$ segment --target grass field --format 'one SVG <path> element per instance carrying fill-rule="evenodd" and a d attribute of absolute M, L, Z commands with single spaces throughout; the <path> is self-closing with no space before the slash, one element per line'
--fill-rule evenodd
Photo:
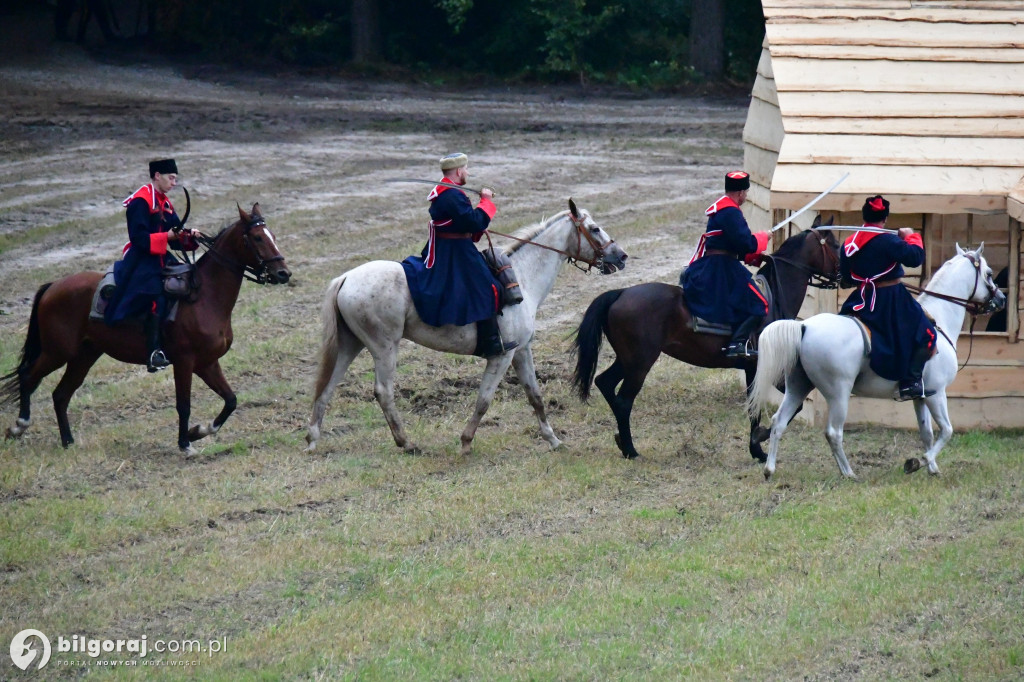
<path fill-rule="evenodd" d="M 600 291 L 655 279 L 672 282 L 702 226 L 702 211 L 723 169 L 739 165 L 743 107 L 719 102 L 570 101 L 552 106 L 560 122 L 534 130 L 532 100 L 502 99 L 512 113 L 495 124 L 485 95 L 466 99 L 470 130 L 428 134 L 425 121 L 368 116 L 364 127 L 330 128 L 335 100 L 302 95 L 282 103 L 237 85 L 194 106 L 196 129 L 172 151 L 194 176 L 194 225 L 207 231 L 258 199 L 296 277 L 286 288 L 245 284 L 234 314 L 235 345 L 222 362 L 240 406 L 221 431 L 189 458 L 176 449 L 172 378 L 103 359 L 71 402 L 75 446 L 61 450 L 49 398 L 58 376 L 50 376 L 34 397 L 34 425 L 22 439 L 0 443 L 0 646 L 28 627 L 47 634 L 55 651 L 45 670 L 21 672 L 3 655 L 0 679 L 137 678 L 409 680 L 413 679 L 1012 680 L 1024 678 L 1024 451 L 1021 432 L 958 433 L 940 456 L 941 477 L 902 474 L 903 459 L 920 453 L 915 433 L 878 428 L 848 429 L 845 446 L 859 481 L 841 480 L 820 430 L 797 422 L 784 436 L 777 475 L 768 483 L 747 453 L 741 375 L 660 361 L 636 404 L 633 425 L 641 461 L 624 461 L 613 444 L 614 420 L 599 396 L 584 406 L 571 392 L 570 336 L 586 305 Z M 458 437 L 471 411 L 483 362 L 402 345 L 398 406 L 422 455 L 397 450 L 373 397 L 371 360 L 360 356 L 332 403 L 317 453 L 303 452 L 319 336 L 317 310 L 330 278 L 369 258 L 401 258 L 418 250 L 425 233 L 423 191 L 405 188 L 391 194 L 359 188 L 360 149 L 382 150 L 384 168 L 368 178 L 417 173 L 423 156 L 467 144 L 505 178 L 500 229 L 514 229 L 560 210 L 571 192 L 632 256 L 626 272 L 597 278 L 566 267 L 541 314 L 534 352 L 549 418 L 566 447 L 550 452 L 517 382 L 506 377 L 467 457 L 460 456 Z M 33 128 L 0 165 L 0 177 L 21 197 L 0 208 L 5 284 L 0 321 L 0 374 L 13 369 L 25 335 L 29 296 L 39 284 L 79 269 L 105 267 L 124 238 L 114 195 L 138 181 L 123 158 L 146 158 L 147 146 L 130 137 L 107 147 L 84 132 L 63 149 Z M 138 654 L 58 652 L 58 637 L 90 640 L 147 638 L 148 646 L 216 642 L 218 650 Z M 224 123 L 223 106 L 244 100 L 269 122 L 255 139 L 227 142 L 246 122 Z M 106 153 L 91 187 L 62 185 L 42 151 L 48 150 L 72 169 Z M 276 127 L 286 106 L 328 111 L 312 123 L 300 117 L 287 137 Z M 220 400 L 196 383 L 192 419 L 206 421 L 220 409 Z M 69 216 L 52 199 L 63 187 L 78 205 L 99 191 L 94 207 Z M 85 96 L 72 90 L 57 107 L 75 108 Z M 645 120 L 610 136 L 599 115 L 619 126 Z M 427 92 L 408 105 L 425 109 L 435 95 Z M 663 123 L 701 115 L 705 123 Z"/>

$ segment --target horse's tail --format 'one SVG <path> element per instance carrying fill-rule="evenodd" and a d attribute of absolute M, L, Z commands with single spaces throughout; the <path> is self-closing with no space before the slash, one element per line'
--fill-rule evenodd
<path fill-rule="evenodd" d="M 610 308 L 619 298 L 625 289 L 607 291 L 595 298 L 586 311 L 582 321 L 577 330 L 574 342 L 574 352 L 578 356 L 573 378 L 573 383 L 582 401 L 588 401 L 592 382 L 595 375 L 604 332 Z"/>
<path fill-rule="evenodd" d="M 747 399 L 748 412 L 752 418 L 757 418 L 772 396 L 772 390 L 786 376 L 791 372 L 798 362 L 803 330 L 803 323 L 795 320 L 779 320 L 768 325 L 759 335 L 757 344 L 758 348 L 757 371 Z"/>
<path fill-rule="evenodd" d="M 316 383 L 315 398 L 319 399 L 328 385 L 338 359 L 339 351 L 339 328 L 345 324 L 337 307 L 337 298 L 340 290 L 345 280 L 345 274 L 334 279 L 329 285 L 325 294 L 321 309 L 322 337 L 318 374 Z"/>
<path fill-rule="evenodd" d="M 22 378 L 31 368 L 41 355 L 42 349 L 38 310 L 42 296 L 51 287 L 52 283 L 46 283 L 37 290 L 33 301 L 27 334 L 18 366 L 10 373 L 0 377 L 0 404 L 4 405 L 11 404 L 20 399 Z"/>

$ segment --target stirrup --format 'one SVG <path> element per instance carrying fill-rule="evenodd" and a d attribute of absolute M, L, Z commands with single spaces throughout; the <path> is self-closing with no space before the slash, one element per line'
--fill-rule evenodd
<path fill-rule="evenodd" d="M 727 358 L 757 358 L 757 350 L 750 347 L 747 341 L 743 341 L 741 342 L 735 342 L 731 343 L 725 348 L 723 350 Z"/>
<path fill-rule="evenodd" d="M 488 345 L 486 348 L 479 350 L 475 353 L 478 357 L 489 358 L 501 355 L 518 347 L 518 343 L 513 341 L 507 342 L 501 342 L 499 338 L 499 342 Z"/>
<path fill-rule="evenodd" d="M 161 349 L 156 349 L 151 354 L 148 361 L 147 368 L 148 372 L 153 373 L 166 368 L 171 364 L 164 353 Z"/>
<path fill-rule="evenodd" d="M 904 401 L 926 398 L 935 395 L 936 391 L 932 390 L 925 390 L 921 381 L 910 381 L 908 382 L 901 382 L 896 400 L 901 402 Z"/>

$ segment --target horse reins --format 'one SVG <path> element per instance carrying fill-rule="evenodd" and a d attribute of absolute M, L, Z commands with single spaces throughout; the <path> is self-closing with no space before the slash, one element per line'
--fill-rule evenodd
<path fill-rule="evenodd" d="M 490 244 L 489 233 L 512 239 L 521 243 L 532 245 L 555 252 L 566 257 L 567 261 L 582 271 L 589 273 L 591 269 L 599 265 L 604 257 L 604 249 L 615 243 L 613 239 L 603 246 L 585 229 L 585 219 L 582 215 L 579 219 L 568 213 L 569 218 L 576 228 L 577 242 L 577 253 L 579 253 L 584 237 L 595 253 L 595 258 L 589 260 L 571 254 L 566 251 L 525 239 L 492 230 L 486 230 Z M 586 263 L 588 268 L 579 267 L 578 262 Z"/>
<path fill-rule="evenodd" d="M 806 264 L 783 257 L 770 254 L 765 255 L 766 259 L 787 264 L 805 272 L 809 274 L 808 282 L 809 286 L 822 289 L 838 289 L 838 277 L 839 263 L 838 256 L 828 247 L 826 239 L 814 228 L 808 229 L 818 241 L 820 245 L 825 263 L 831 262 L 833 266 L 831 274 L 826 275 L 818 272 Z M 775 276 L 779 277 L 776 271 Z"/>
<path fill-rule="evenodd" d="M 972 319 L 969 328 L 969 347 L 968 354 L 963 364 L 959 367 L 958 371 L 967 365 L 973 351 L 973 330 L 978 316 L 989 304 L 981 305 L 969 299 L 933 292 L 921 287 L 912 284 L 904 283 L 905 288 L 918 294 L 926 294 L 935 298 L 963 306 Z M 964 254 L 971 262 L 975 269 L 975 280 L 972 292 L 976 291 L 980 278 L 980 261 Z M 956 351 L 956 345 L 945 331 L 936 324 L 936 328 Z"/>

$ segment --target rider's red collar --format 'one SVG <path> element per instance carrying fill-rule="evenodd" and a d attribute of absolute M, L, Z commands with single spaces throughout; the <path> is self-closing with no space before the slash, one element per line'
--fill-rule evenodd
<path fill-rule="evenodd" d="M 849 237 L 844 243 L 843 249 L 845 254 L 848 258 L 852 256 L 861 249 L 872 239 L 879 236 L 880 232 L 876 232 L 858 231 Z M 862 227 L 879 227 L 881 225 L 866 223 Z"/>
<path fill-rule="evenodd" d="M 705 214 L 709 216 L 725 208 L 733 207 L 734 208 L 740 208 L 728 195 L 722 197 L 706 209 Z"/>
<path fill-rule="evenodd" d="M 440 194 L 449 189 L 455 189 L 446 185 L 438 184 L 433 188 L 428 196 L 428 201 L 434 201 Z M 439 182 L 451 184 L 460 184 L 452 180 L 443 177 Z"/>

